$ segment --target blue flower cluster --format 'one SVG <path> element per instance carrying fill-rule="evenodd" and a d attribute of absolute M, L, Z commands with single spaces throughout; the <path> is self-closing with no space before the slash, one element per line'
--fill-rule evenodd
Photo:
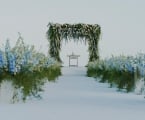
<path fill-rule="evenodd" d="M 42 53 L 36 51 L 34 47 L 34 46 L 25 45 L 23 41 L 22 37 L 19 37 L 19 38 L 15 46 L 12 49 L 10 46 L 9 40 L 7 40 L 5 46 L 4 50 L 0 49 L 0 73 L 5 72 L 9 72 L 11 74 L 16 74 L 23 71 L 31 71 L 31 72 L 35 71 L 39 71 L 43 68 L 47 68 L 51 66 L 52 65 L 56 64 L 56 61 L 52 58 L 50 58 Z"/>
<path fill-rule="evenodd" d="M 11 53 L 9 53 L 8 56 L 8 65 L 9 69 L 8 67 L 9 72 L 14 73 L 15 73 L 15 60 L 16 62 L 15 56 Z"/>
<path fill-rule="evenodd" d="M 137 54 L 134 58 L 133 56 L 124 56 L 112 57 L 108 59 L 103 60 L 102 64 L 103 62 L 103 64 L 106 68 L 107 69 L 115 69 L 119 71 L 127 71 L 131 72 L 131 73 L 136 71 L 137 70 L 138 70 L 141 76 L 144 77 L 145 75 L 145 54 L 141 53 Z"/>
<path fill-rule="evenodd" d="M 0 69 L 3 68 L 3 54 L 1 50 L 0 53 Z"/>

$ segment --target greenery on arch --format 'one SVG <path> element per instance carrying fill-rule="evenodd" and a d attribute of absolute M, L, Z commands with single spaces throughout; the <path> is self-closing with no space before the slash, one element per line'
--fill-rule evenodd
<path fill-rule="evenodd" d="M 61 44 L 63 39 L 65 39 L 67 41 L 71 39 L 73 39 L 75 41 L 81 40 L 85 42 L 87 41 L 89 46 L 88 51 L 89 49 L 89 61 L 94 61 L 99 59 L 99 55 L 98 44 L 100 37 L 101 31 L 101 27 L 97 24 L 92 25 L 90 24 L 81 24 L 83 23 L 75 24 L 61 24 L 55 23 L 57 24 L 49 23 L 48 26 L 49 28 L 46 34 L 47 34 L 47 37 L 50 44 L 49 45 L 49 52 L 50 56 L 54 58 L 58 61 L 61 61 L 59 53 L 61 49 Z"/>

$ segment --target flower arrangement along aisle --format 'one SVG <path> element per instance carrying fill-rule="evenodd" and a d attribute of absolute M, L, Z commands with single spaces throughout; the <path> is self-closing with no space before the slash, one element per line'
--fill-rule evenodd
<path fill-rule="evenodd" d="M 137 82 L 142 80 L 143 82 L 143 86 L 141 87 L 144 87 L 145 75 L 145 54 L 140 53 L 135 56 L 136 57 L 130 56 L 122 56 L 114 57 L 114 56 L 108 59 L 106 59 L 94 62 L 90 62 L 88 65 L 88 68 L 87 75 L 92 77 L 99 77 L 101 78 L 100 82 L 106 82 L 110 83 L 110 86 L 117 85 L 117 88 L 118 86 L 119 90 L 124 89 L 126 89 L 127 92 L 132 91 L 137 87 Z M 143 89 L 145 88 L 141 88 L 139 89 Z"/>
<path fill-rule="evenodd" d="M 42 85 L 47 81 L 45 80 L 56 80 L 54 79 L 61 75 L 61 72 L 59 63 L 52 58 L 49 57 L 42 53 L 36 51 L 34 47 L 34 46 L 25 45 L 23 39 L 19 33 L 19 37 L 17 41 L 15 46 L 12 49 L 9 42 L 9 40 L 7 40 L 5 45 L 3 49 L 1 47 L 0 52 L 0 83 L 1 83 L 6 80 L 12 81 L 14 86 L 19 89 L 20 87 L 22 94 L 23 92 L 23 100 L 25 100 L 27 96 L 33 96 L 37 97 L 40 95 L 36 94 L 43 89 L 41 89 Z"/>

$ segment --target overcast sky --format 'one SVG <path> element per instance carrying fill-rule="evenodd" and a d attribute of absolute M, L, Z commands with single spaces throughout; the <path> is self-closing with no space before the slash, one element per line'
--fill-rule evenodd
<path fill-rule="evenodd" d="M 145 13 L 144 15 L 145 9 L 145 0 L 51 0 L 0 0 L 0 47 L 8 37 L 11 41 L 11 45 L 15 43 L 18 37 L 18 32 L 20 32 L 24 39 L 25 43 L 35 45 L 37 49 L 47 54 L 48 48 L 48 42 L 46 38 L 47 25 L 49 22 L 58 23 L 80 23 L 99 24 L 102 29 L 102 34 L 101 39 L 99 43 L 100 54 L 101 58 L 106 57 L 113 55 L 128 54 L 134 55 L 139 52 L 145 52 Z M 61 53 L 61 57 L 66 65 L 68 64 L 67 54 L 71 54 L 73 52 L 81 55 L 79 61 L 80 65 L 85 65 L 88 60 L 88 54 L 87 47 L 83 44 L 79 43 L 78 45 L 72 42 L 63 45 Z"/>

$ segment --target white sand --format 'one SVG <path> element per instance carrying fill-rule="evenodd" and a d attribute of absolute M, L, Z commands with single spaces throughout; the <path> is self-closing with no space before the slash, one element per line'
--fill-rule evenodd
<path fill-rule="evenodd" d="M 132 93 L 126 94 L 128 93 L 118 92 L 117 93 L 116 88 L 109 88 L 109 84 L 99 83 L 93 78 L 86 77 L 86 68 L 70 68 L 64 67 L 66 68 L 62 68 L 63 75 L 55 82 L 50 82 L 44 86 L 45 91 L 42 95 L 43 98 L 40 100 L 31 100 L 24 103 L 8 104 L 10 103 L 0 103 L 0 120 L 141 120 L 145 120 L 145 100 L 143 95 L 136 95 Z"/>

